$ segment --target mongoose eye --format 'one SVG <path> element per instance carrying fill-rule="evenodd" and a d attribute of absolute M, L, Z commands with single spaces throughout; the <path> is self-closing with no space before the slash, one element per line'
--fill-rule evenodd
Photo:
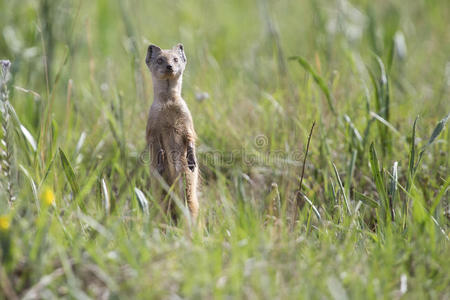
<path fill-rule="evenodd" d="M 175 64 L 176 63 L 178 62 L 178 58 L 175 57 L 174 60 Z"/>
<path fill-rule="evenodd" d="M 163 63 L 163 59 L 161 58 L 160 57 L 157 61 L 157 64 L 161 65 Z"/>

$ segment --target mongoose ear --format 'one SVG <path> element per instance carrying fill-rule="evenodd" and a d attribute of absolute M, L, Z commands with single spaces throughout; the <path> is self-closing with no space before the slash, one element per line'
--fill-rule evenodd
<path fill-rule="evenodd" d="M 158 46 L 151 44 L 148 48 L 146 58 L 145 60 L 147 65 L 149 65 L 151 60 L 160 52 L 163 51 Z"/>
<path fill-rule="evenodd" d="M 184 47 L 183 44 L 179 43 L 177 45 L 173 47 L 173 50 L 178 51 L 179 54 L 182 60 L 185 62 L 187 61 L 186 56 L 184 51 Z"/>

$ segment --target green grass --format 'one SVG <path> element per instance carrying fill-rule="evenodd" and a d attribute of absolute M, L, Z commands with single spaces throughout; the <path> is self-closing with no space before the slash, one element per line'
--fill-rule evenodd
<path fill-rule="evenodd" d="M 442 1 L 264 1 L 49 1 L 0 1 L 0 58 L 12 61 L 8 83 L 1 84 L 0 207 L 0 298 L 159 299 L 163 298 L 328 299 L 450 299 L 449 131 L 446 125 L 450 111 L 450 1 Z M 183 94 L 191 110 L 198 136 L 198 158 L 202 175 L 199 226 L 174 225 L 163 215 L 148 183 L 150 177 L 145 148 L 146 117 L 152 101 L 152 83 L 143 59 L 149 42 L 168 48 L 182 41 L 188 58 Z M 315 122 L 302 182 L 303 161 L 309 132 Z M 202 92 L 210 96 L 198 101 Z"/>

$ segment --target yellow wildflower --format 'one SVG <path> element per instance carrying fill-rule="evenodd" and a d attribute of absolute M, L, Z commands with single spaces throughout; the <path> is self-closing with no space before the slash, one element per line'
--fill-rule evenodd
<path fill-rule="evenodd" d="M 42 192 L 41 195 L 41 199 L 45 205 L 52 205 L 55 201 L 55 195 L 51 188 L 45 187 Z"/>
<path fill-rule="evenodd" d="M 0 216 L 0 231 L 7 231 L 9 229 L 10 225 L 10 221 L 8 216 Z"/>

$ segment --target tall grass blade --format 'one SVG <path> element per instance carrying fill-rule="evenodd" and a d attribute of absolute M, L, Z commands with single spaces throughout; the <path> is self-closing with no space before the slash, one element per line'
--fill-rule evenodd
<path fill-rule="evenodd" d="M 444 129 L 447 122 L 450 117 L 450 114 L 444 118 L 438 122 L 438 123 L 434 129 L 426 145 L 424 146 L 419 154 L 416 165 L 414 167 L 414 174 L 415 174 L 425 152 L 428 147 L 433 143 L 443 130 Z"/>
<path fill-rule="evenodd" d="M 409 157 L 409 174 L 408 178 L 407 191 L 409 191 L 413 175 L 414 175 L 415 158 L 416 154 L 415 138 L 416 126 L 418 118 L 418 116 L 417 116 L 413 124 L 412 134 L 411 139 L 411 143 Z"/>
<path fill-rule="evenodd" d="M 392 170 L 392 179 L 391 177 L 388 193 L 390 210 L 391 212 L 391 219 L 394 220 L 395 214 L 393 204 L 395 203 L 396 193 L 397 195 L 398 175 L 398 162 L 394 162 L 394 164 Z"/>
<path fill-rule="evenodd" d="M 385 67 L 380 57 L 376 55 L 376 60 L 378 64 L 380 72 L 379 84 L 381 91 L 382 102 L 383 106 L 381 107 L 381 111 L 383 115 L 388 122 L 390 121 L 390 100 L 389 87 L 389 83 L 388 76 L 386 72 Z"/>
<path fill-rule="evenodd" d="M 430 209 L 430 213 L 433 215 L 437 206 L 438 206 L 445 194 L 447 193 L 450 186 L 450 175 L 446 180 L 444 184 L 441 188 L 438 194 L 434 200 L 432 204 Z"/>
<path fill-rule="evenodd" d="M 415 161 L 415 154 L 416 150 L 415 145 L 415 132 L 417 117 L 413 125 L 413 131 L 411 141 L 411 147 L 409 161 L 409 171 L 410 177 L 408 177 L 407 191 L 409 191 L 413 183 L 415 175 L 422 159 L 424 154 L 427 149 L 436 139 L 444 129 L 446 124 L 450 118 L 450 114 L 438 122 L 433 131 L 426 145 L 422 147 L 422 148 L 418 156 L 417 161 Z"/>
<path fill-rule="evenodd" d="M 356 200 L 360 201 L 369 206 L 374 208 L 378 208 L 380 206 L 379 202 L 357 191 L 354 191 L 355 197 Z"/>
<path fill-rule="evenodd" d="M 29 181 L 32 189 L 33 197 L 35 201 L 36 206 L 39 212 L 40 207 L 38 195 L 37 188 L 35 183 L 33 179 L 27 170 L 23 165 L 19 164 L 19 167 L 22 171 Z"/>
<path fill-rule="evenodd" d="M 375 93 L 375 101 L 376 113 L 372 113 L 370 114 L 388 127 L 384 127 L 378 124 L 379 133 L 380 137 L 383 155 L 390 153 L 392 149 L 392 145 L 391 136 L 387 128 L 393 129 L 394 132 L 398 133 L 392 125 L 390 125 L 390 104 L 389 81 L 388 76 L 386 72 L 385 67 L 382 61 L 378 55 L 374 55 L 376 60 L 379 71 L 378 77 L 371 69 L 368 69 L 371 80 L 374 87 Z"/>
<path fill-rule="evenodd" d="M 82 211 L 78 209 L 77 212 L 77 216 L 80 220 L 81 221 L 96 231 L 108 240 L 112 240 L 114 238 L 110 231 L 92 217 L 88 215 L 85 215 Z"/>
<path fill-rule="evenodd" d="M 110 200 L 107 186 L 104 178 L 102 178 L 101 183 L 101 188 L 103 201 L 103 205 L 105 212 L 106 215 L 109 215 L 110 211 Z"/>
<path fill-rule="evenodd" d="M 307 196 L 303 194 L 304 195 L 302 195 L 304 199 L 311 207 L 318 219 L 321 221 L 322 218 L 318 210 L 314 204 L 312 202 Z"/>
<path fill-rule="evenodd" d="M 351 211 L 349 201 L 345 192 L 345 190 L 341 179 L 336 167 L 334 163 L 332 163 L 334 170 L 335 175 L 340 189 L 342 194 L 343 194 L 344 199 L 347 210 L 350 216 L 352 214 Z"/>
<path fill-rule="evenodd" d="M 438 123 L 434 129 L 429 140 L 428 141 L 425 147 L 431 145 L 440 134 L 445 127 L 446 124 L 450 117 L 450 114 L 444 118 L 438 122 Z"/>
<path fill-rule="evenodd" d="M 301 198 L 300 197 L 302 194 L 301 189 L 302 191 L 302 187 L 305 169 L 306 161 L 308 155 L 310 143 L 313 131 L 315 125 L 315 121 L 314 121 L 311 127 L 310 132 L 308 136 L 307 144 L 304 158 L 303 160 L 302 171 L 301 175 L 298 189 L 296 197 L 296 207 L 295 211 L 294 220 L 297 219 L 297 214 L 300 201 Z"/>
<path fill-rule="evenodd" d="M 353 135 L 359 143 L 360 147 L 363 141 L 362 137 L 358 130 L 353 123 L 350 118 L 346 113 L 344 116 L 344 120 L 346 121 L 349 126 L 351 130 Z"/>
<path fill-rule="evenodd" d="M 379 164 L 379 162 L 377 154 L 373 142 L 370 146 L 370 164 L 374 181 L 375 181 L 375 185 L 377 189 L 377 191 L 381 200 L 382 206 L 383 211 L 382 212 L 384 219 L 386 220 L 387 215 L 390 214 L 389 211 L 389 203 L 383 178 Z"/>
<path fill-rule="evenodd" d="M 81 149 L 83 146 L 87 135 L 85 131 L 84 130 L 81 134 L 79 139 L 76 145 L 75 151 L 74 153 L 74 157 L 75 157 L 80 153 Z"/>
<path fill-rule="evenodd" d="M 140 207 L 145 215 L 148 216 L 149 214 L 149 207 L 148 202 L 144 194 L 139 188 L 135 187 L 134 190 Z"/>
<path fill-rule="evenodd" d="M 59 148 L 59 152 L 61 161 L 66 178 L 68 181 L 71 187 L 73 193 L 75 197 L 76 197 L 79 192 L 79 186 L 76 179 L 75 174 L 71 165 L 67 158 L 67 157 L 64 152 L 61 148 Z"/>
<path fill-rule="evenodd" d="M 325 95 L 327 100 L 328 105 L 331 111 L 334 115 L 337 115 L 337 113 L 333 103 L 333 98 L 327 85 L 324 79 L 316 73 L 309 63 L 302 57 L 298 56 L 294 56 L 289 58 L 291 60 L 296 60 L 307 72 L 311 74 L 314 80 L 319 87 Z"/>
<path fill-rule="evenodd" d="M 35 140 L 31 133 L 30 133 L 26 127 L 21 124 L 20 126 L 21 132 L 22 130 L 23 135 L 30 145 L 32 147 L 33 151 L 36 151 L 37 147 L 36 141 Z"/>
<path fill-rule="evenodd" d="M 52 158 L 50 162 L 44 175 L 44 176 L 40 182 L 39 187 L 40 189 L 47 178 L 50 173 L 51 170 L 55 159 L 57 155 L 57 153 L 55 153 Z"/>
<path fill-rule="evenodd" d="M 389 122 L 382 117 L 376 113 L 374 112 L 370 112 L 370 116 L 374 118 L 384 125 L 394 133 L 399 136 L 401 136 L 400 132 Z"/>
<path fill-rule="evenodd" d="M 345 191 L 348 198 L 350 198 L 350 189 L 352 184 L 353 176 L 355 168 L 355 164 L 358 151 L 355 149 L 354 148 L 348 167 L 348 169 L 345 184 Z"/>

